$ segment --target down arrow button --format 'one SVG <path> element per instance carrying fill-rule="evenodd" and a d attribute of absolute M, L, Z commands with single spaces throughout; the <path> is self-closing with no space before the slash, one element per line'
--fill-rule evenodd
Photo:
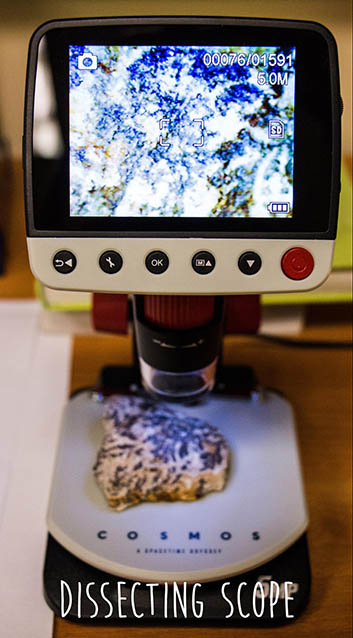
<path fill-rule="evenodd" d="M 253 275 L 257 273 L 260 269 L 262 265 L 262 261 L 259 255 L 253 251 L 249 251 L 242 254 L 239 258 L 238 262 L 238 266 L 241 272 L 246 275 Z"/>

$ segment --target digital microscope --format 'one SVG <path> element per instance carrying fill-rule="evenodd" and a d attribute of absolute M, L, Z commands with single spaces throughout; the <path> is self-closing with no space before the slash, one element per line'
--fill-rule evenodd
<path fill-rule="evenodd" d="M 113 324 L 125 329 L 131 311 L 135 348 L 135 368 L 105 369 L 99 390 L 75 393 L 65 410 L 48 511 L 49 541 L 44 575 L 46 599 L 59 615 L 60 582 L 69 583 L 75 599 L 78 584 L 93 583 L 91 593 L 108 581 L 105 596 L 117 597 L 110 580 L 123 579 L 125 595 L 140 586 L 139 610 L 147 603 L 147 584 L 202 584 L 208 623 L 225 617 L 219 595 L 221 583 L 262 583 L 262 594 L 272 580 L 280 584 L 277 622 L 285 622 L 283 586 L 289 583 L 294 618 L 304 606 L 310 590 L 310 572 L 305 534 L 308 523 L 292 410 L 287 401 L 275 392 L 259 388 L 250 370 L 221 366 L 221 347 L 224 331 L 257 329 L 260 293 L 305 291 L 319 286 L 330 273 L 336 233 L 339 192 L 341 104 L 336 45 L 327 29 L 315 23 L 282 20 L 206 17 L 142 17 L 62 20 L 46 23 L 34 33 L 29 47 L 24 138 L 25 189 L 29 259 L 34 275 L 49 288 L 105 293 L 95 298 L 96 326 L 107 329 Z M 226 489 L 191 502 L 143 503 L 119 513 L 109 509 L 91 473 L 102 436 L 100 421 L 105 401 L 100 398 L 114 391 L 124 395 L 152 396 L 171 406 L 178 405 L 188 417 L 204 419 L 220 428 L 233 453 Z M 90 599 L 66 615 L 69 619 L 106 621 L 107 613 L 103 602 L 96 615 Z M 253 614 L 252 623 L 273 622 L 270 606 L 261 618 Z M 163 603 L 157 601 L 154 622 L 163 618 Z M 116 317 L 101 309 L 109 298 Z M 247 622 L 239 612 L 229 622 Z"/>

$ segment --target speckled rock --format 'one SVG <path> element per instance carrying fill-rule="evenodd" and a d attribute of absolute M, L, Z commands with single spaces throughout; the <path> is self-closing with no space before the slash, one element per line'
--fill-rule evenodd
<path fill-rule="evenodd" d="M 183 414 L 182 409 L 177 410 L 148 398 L 116 395 L 109 399 L 103 416 L 104 438 L 93 470 L 98 483 L 111 507 L 119 511 L 142 502 L 151 501 L 190 501 L 195 500 L 211 492 L 222 490 L 225 486 L 230 458 L 230 448 L 218 429 L 202 420 Z"/>

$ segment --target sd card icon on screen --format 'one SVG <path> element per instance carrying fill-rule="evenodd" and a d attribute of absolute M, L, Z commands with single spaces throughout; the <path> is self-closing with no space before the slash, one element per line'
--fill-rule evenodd
<path fill-rule="evenodd" d="M 271 119 L 268 124 L 268 134 L 269 138 L 274 139 L 280 139 L 284 138 L 284 122 L 278 119 Z"/>

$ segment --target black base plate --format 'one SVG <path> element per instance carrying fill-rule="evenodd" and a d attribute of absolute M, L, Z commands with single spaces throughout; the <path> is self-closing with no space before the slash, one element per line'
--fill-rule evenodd
<path fill-rule="evenodd" d="M 134 595 L 132 589 L 134 582 L 123 580 L 88 565 L 64 549 L 53 537 L 49 534 L 44 571 L 44 588 L 46 601 L 55 614 L 71 621 L 92 624 L 169 625 L 266 626 L 281 625 L 296 620 L 308 602 L 310 590 L 310 568 L 306 535 L 305 533 L 290 548 L 274 559 L 258 568 L 225 580 L 202 584 L 194 590 L 195 602 L 194 611 L 192 607 L 193 584 L 186 588 L 187 610 L 187 619 L 177 599 L 174 610 L 173 599 L 173 586 L 168 587 L 168 599 L 166 611 L 164 606 L 166 591 L 164 582 L 154 588 L 154 616 L 151 612 L 150 589 L 142 583 L 135 586 Z M 265 601 L 263 614 L 257 618 L 253 609 L 253 594 L 256 582 L 264 575 L 279 585 L 281 593 L 278 602 L 273 607 L 273 619 L 270 613 L 269 586 L 264 584 Z M 237 592 L 241 583 L 245 583 L 239 591 L 242 613 L 250 615 L 243 619 L 239 612 L 237 601 Z M 284 585 L 286 581 L 295 584 L 287 587 L 289 596 L 287 612 L 284 596 Z M 261 613 L 262 597 L 256 597 L 257 614 Z M 135 603 L 135 613 L 144 615 L 138 619 L 133 612 L 131 602 L 132 596 Z M 121 604 L 120 611 L 118 604 L 118 585 L 119 581 Z M 110 604 L 102 597 L 101 590 L 102 583 L 106 583 L 103 594 Z M 273 585 L 273 604 L 276 593 L 276 585 Z M 179 584 L 179 592 L 183 597 L 183 585 Z M 90 582 L 89 595 L 94 602 L 88 597 L 86 587 Z M 197 601 L 202 601 L 203 605 L 202 609 Z"/>

